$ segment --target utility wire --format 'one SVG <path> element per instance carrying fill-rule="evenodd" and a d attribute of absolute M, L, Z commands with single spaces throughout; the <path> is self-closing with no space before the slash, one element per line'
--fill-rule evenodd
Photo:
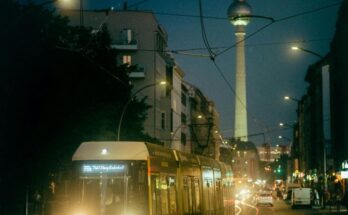
<path fill-rule="evenodd" d="M 285 42 L 274 42 L 260 43 L 250 44 L 246 44 L 245 47 L 252 47 L 265 46 L 282 45 L 298 43 L 308 43 L 325 41 L 329 41 L 331 39 L 329 38 L 323 38 L 319 39 L 300 40 Z M 187 51 L 196 51 L 207 50 L 207 48 L 203 47 L 201 48 L 193 48 L 183 49 L 167 50 L 162 52 L 164 52 L 176 54 L 181 55 L 185 55 L 195 57 L 204 57 L 208 58 L 211 56 L 207 54 L 194 53 L 190 52 Z M 139 49 L 138 47 L 137 51 L 152 52 L 161 52 L 161 51 L 153 49 Z M 217 49 L 222 49 L 229 48 L 229 46 L 220 46 L 218 47 L 211 47 L 212 50 Z"/>
<path fill-rule="evenodd" d="M 212 51 L 207 38 L 204 25 L 203 14 L 202 5 L 201 0 L 199 0 L 199 1 L 200 21 L 202 33 L 203 40 L 206 47 L 209 53 L 210 57 L 210 59 L 213 63 L 218 72 L 230 89 L 235 97 L 249 114 L 251 114 L 250 111 L 248 111 L 247 107 L 239 97 L 223 73 L 220 68 L 215 61 L 215 57 L 219 55 L 228 50 L 230 49 L 228 48 L 223 51 L 216 54 L 213 52 Z M 267 25 L 259 29 L 258 31 L 254 32 L 255 34 L 267 27 L 275 21 L 271 18 L 266 17 L 262 17 L 262 18 L 266 18 L 272 21 Z M 262 123 L 264 126 L 261 127 L 267 127 L 265 123 Z M 252 115 L 255 120 L 256 118 L 256 117 Z M 262 16 L 257 16 L 258 18 Z M 250 36 L 254 35 L 254 34 L 250 35 Z"/>
<path fill-rule="evenodd" d="M 218 53 L 217 54 L 213 53 L 206 36 L 204 24 L 203 20 L 202 9 L 201 0 L 199 0 L 200 15 L 202 34 L 203 40 L 207 50 L 208 50 L 210 57 L 211 61 L 212 60 L 215 67 L 220 75 L 229 87 L 230 89 L 237 99 L 239 101 L 249 114 L 252 114 L 248 111 L 246 106 L 236 94 L 234 90 L 222 72 L 220 68 L 215 61 L 215 57 L 216 57 L 226 52 L 240 43 L 243 42 L 261 31 L 265 29 L 276 22 L 280 22 L 297 17 L 305 15 L 329 8 L 337 5 L 341 3 L 336 3 L 312 10 L 300 13 L 290 16 L 275 20 L 271 18 L 271 22 L 263 26 L 247 36 L 243 39 L 244 40 L 239 41 L 231 46 L 226 48 L 222 51 Z M 264 132 L 268 132 L 268 126 L 262 126 L 262 128 L 266 128 Z M 256 117 L 253 117 L 254 121 L 257 122 Z M 267 124 L 263 123 L 261 123 L 265 125 Z"/>
<path fill-rule="evenodd" d="M 80 55 L 90 62 L 92 64 L 99 68 L 101 71 L 105 72 L 105 73 L 113 78 L 124 86 L 127 87 L 129 87 L 129 84 L 125 82 L 113 74 L 109 70 L 102 66 L 97 63 L 89 57 L 81 52 L 80 50 L 71 49 L 63 47 L 56 46 L 57 49 L 68 51 L 75 53 Z"/>
<path fill-rule="evenodd" d="M 216 54 L 213 52 L 210 46 L 206 33 L 204 22 L 203 15 L 202 2 L 203 1 L 199 0 L 199 7 L 200 23 L 202 36 L 205 46 L 207 49 L 209 53 L 209 55 L 211 60 L 214 61 L 215 59 Z"/>
<path fill-rule="evenodd" d="M 263 30 L 273 24 L 276 23 L 299 17 L 300 16 L 302 16 L 317 12 L 328 8 L 336 6 L 341 4 L 341 2 L 339 2 L 332 4 L 328 5 L 315 9 L 314 9 L 296 14 L 289 16 L 277 19 L 273 19 L 270 23 L 260 28 L 254 32 L 245 37 L 244 40 L 239 41 L 231 46 L 220 52 L 215 56 L 217 56 L 222 54 L 234 47 L 238 44 L 245 41 L 246 40 Z"/>
<path fill-rule="evenodd" d="M 341 4 L 341 1 L 339 1 L 339 2 L 328 5 L 315 9 L 314 9 L 307 11 L 285 17 L 275 20 L 275 22 L 280 22 L 290 19 L 295 18 L 301 16 L 307 15 L 313 13 L 326 9 L 337 6 Z"/>
<path fill-rule="evenodd" d="M 252 33 L 247 35 L 244 39 L 237 42 L 231 46 L 228 47 L 222 51 L 216 54 L 216 56 L 218 56 L 224 53 L 233 48 L 240 43 L 243 42 L 251 37 L 252 37 L 258 33 L 265 29 L 271 25 L 276 21 L 272 20 L 271 22 L 261 27 Z"/>

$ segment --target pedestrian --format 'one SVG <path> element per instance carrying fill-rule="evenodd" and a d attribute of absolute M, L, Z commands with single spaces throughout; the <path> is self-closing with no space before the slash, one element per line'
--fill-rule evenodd
<path fill-rule="evenodd" d="M 36 190 L 33 195 L 34 205 L 33 203 L 33 208 L 34 212 L 40 214 L 41 209 L 42 205 L 42 197 L 39 191 L 37 190 Z"/>
<path fill-rule="evenodd" d="M 320 200 L 318 191 L 315 189 L 314 190 L 313 194 L 314 196 L 314 204 L 315 206 L 319 206 L 320 204 Z"/>

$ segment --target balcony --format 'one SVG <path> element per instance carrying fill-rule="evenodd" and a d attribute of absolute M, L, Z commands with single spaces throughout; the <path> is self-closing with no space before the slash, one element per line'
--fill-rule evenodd
<path fill-rule="evenodd" d="M 111 45 L 112 48 L 119 50 L 138 50 L 137 41 L 138 40 L 114 40 Z"/>
<path fill-rule="evenodd" d="M 129 76 L 131 78 L 137 79 L 144 78 L 145 78 L 145 73 L 144 68 L 139 68 L 135 71 L 130 73 Z"/>

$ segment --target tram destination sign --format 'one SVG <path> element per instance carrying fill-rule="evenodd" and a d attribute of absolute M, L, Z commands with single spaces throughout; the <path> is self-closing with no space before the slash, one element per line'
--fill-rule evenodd
<path fill-rule="evenodd" d="M 82 173 L 87 174 L 94 174 L 111 173 L 117 173 L 124 172 L 125 168 L 125 165 L 123 164 L 83 164 L 82 167 Z"/>

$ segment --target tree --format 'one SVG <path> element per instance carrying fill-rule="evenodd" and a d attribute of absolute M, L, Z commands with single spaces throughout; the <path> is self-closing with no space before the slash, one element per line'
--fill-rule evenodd
<path fill-rule="evenodd" d="M 1 14 L 0 23 L 4 30 L 1 36 L 1 81 L 0 104 L 1 116 L 0 132 L 1 142 L 0 155 L 2 164 L 6 164 L 2 171 L 6 173 L 0 176 L 0 214 L 16 214 L 16 208 L 23 208 L 27 187 L 31 192 L 35 189 L 46 190 L 51 176 L 58 177 L 61 170 L 69 164 L 73 152 L 82 141 L 95 140 L 116 140 L 117 123 L 123 106 L 130 97 L 132 87 L 130 83 L 128 75 L 134 68 L 125 66 L 117 67 L 115 61 L 117 52 L 109 47 L 111 40 L 106 25 L 97 32 L 93 32 L 90 28 L 68 26 L 68 19 L 43 8 L 30 3 L 26 5 L 20 5 L 10 0 L 4 0 L 0 8 Z M 146 111 L 149 107 L 145 99 L 134 101 L 123 127 L 129 127 L 126 133 L 134 140 L 149 138 L 143 132 L 143 123 L 146 117 Z"/>

